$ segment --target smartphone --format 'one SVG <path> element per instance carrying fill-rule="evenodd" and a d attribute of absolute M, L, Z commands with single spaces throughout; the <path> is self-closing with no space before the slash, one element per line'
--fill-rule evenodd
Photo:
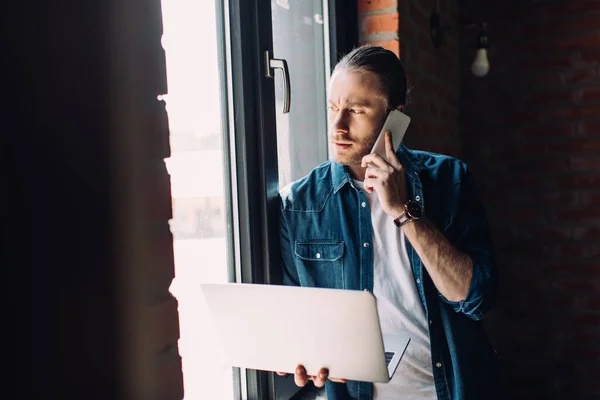
<path fill-rule="evenodd" d="M 389 113 L 376 141 L 372 149 L 371 153 L 375 153 L 386 159 L 385 141 L 385 137 L 384 133 L 389 130 L 392 135 L 392 145 L 395 152 L 402 141 L 411 120 L 409 116 L 398 110 L 394 109 Z"/>

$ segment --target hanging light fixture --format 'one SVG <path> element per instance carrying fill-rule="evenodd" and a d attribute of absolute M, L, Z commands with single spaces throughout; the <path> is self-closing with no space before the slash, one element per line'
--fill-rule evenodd
<path fill-rule="evenodd" d="M 489 43 L 487 34 L 486 23 L 479 23 L 480 28 L 477 41 L 476 49 L 477 49 L 475 58 L 471 68 L 473 74 L 478 77 L 482 77 L 488 74 L 490 68 L 489 59 L 488 61 L 487 51 L 489 47 Z"/>
<path fill-rule="evenodd" d="M 487 75 L 490 69 L 490 65 L 488 57 L 489 41 L 487 30 L 487 23 L 481 22 L 478 24 L 468 24 L 459 26 L 462 28 L 470 28 L 479 27 L 476 48 L 476 52 L 474 60 L 471 66 L 471 72 L 478 77 L 483 77 Z M 443 33 L 451 28 L 441 25 L 441 21 L 439 13 L 439 6 L 437 0 L 430 16 L 430 34 L 433 45 L 437 48 L 441 47 L 443 40 Z"/>

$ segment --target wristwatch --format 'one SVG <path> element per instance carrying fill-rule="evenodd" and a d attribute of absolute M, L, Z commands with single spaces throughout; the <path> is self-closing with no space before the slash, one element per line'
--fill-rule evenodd
<path fill-rule="evenodd" d="M 422 207 L 416 201 L 410 200 L 405 204 L 405 210 L 398 218 L 394 220 L 395 226 L 400 227 L 411 221 L 421 218 L 422 214 Z"/>

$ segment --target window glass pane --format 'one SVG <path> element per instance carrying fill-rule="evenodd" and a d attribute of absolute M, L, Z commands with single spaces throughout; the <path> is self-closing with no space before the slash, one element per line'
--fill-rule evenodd
<path fill-rule="evenodd" d="M 273 57 L 287 60 L 291 82 L 291 111 L 287 114 L 282 113 L 284 95 L 283 88 L 283 80 L 278 70 L 275 77 L 279 180 L 280 188 L 302 177 L 328 158 L 328 151 L 326 111 L 326 87 L 329 67 L 327 55 L 329 51 L 327 43 L 328 18 L 325 14 L 323 0 L 292 1 L 288 0 L 271 0 L 273 35 Z M 291 377 L 281 377 L 274 375 L 276 400 L 287 400 L 291 398 L 307 399 L 316 398 L 317 390 L 311 391 L 309 385 L 299 393 L 298 388 Z"/>
<path fill-rule="evenodd" d="M 328 154 L 326 112 L 326 72 L 328 68 L 326 54 L 326 40 L 327 19 L 324 15 L 324 6 L 322 0 L 293 1 L 289 0 L 271 0 L 272 14 L 274 57 L 287 60 L 290 73 L 292 91 L 291 96 L 291 110 L 289 114 L 282 114 L 283 96 L 283 80 L 278 73 L 275 82 L 276 88 L 279 179 L 280 187 L 305 175 L 317 165 L 327 160 Z"/>
<path fill-rule="evenodd" d="M 173 210 L 173 218 L 170 222 L 174 240 L 175 277 L 170 290 L 179 301 L 180 333 L 179 347 L 183 365 L 185 400 L 223 399 L 232 400 L 233 394 L 232 369 L 224 365 L 224 358 L 217 334 L 209 320 L 209 315 L 198 287 L 201 282 L 229 282 L 228 265 L 223 163 L 221 114 L 226 112 L 225 105 L 221 104 L 221 88 L 217 42 L 217 22 L 214 2 L 193 0 L 162 0 L 164 33 L 163 44 L 166 53 L 168 92 L 165 96 L 170 128 L 171 157 L 165 160 L 171 178 Z"/>

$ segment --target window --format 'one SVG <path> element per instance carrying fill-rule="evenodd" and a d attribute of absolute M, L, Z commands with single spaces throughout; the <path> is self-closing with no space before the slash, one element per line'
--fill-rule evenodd
<path fill-rule="evenodd" d="M 199 283 L 232 281 L 254 283 L 277 281 L 279 257 L 276 188 L 301 177 L 327 158 L 326 87 L 329 65 L 327 0 L 300 1 L 276 0 L 268 1 L 226 0 L 207 1 L 189 0 L 162 0 L 164 34 L 163 39 L 167 64 L 168 94 L 164 96 L 169 117 L 171 156 L 165 160 L 171 178 L 173 214 L 170 224 L 174 240 L 175 276 L 170 290 L 179 302 L 181 336 L 179 348 L 183 363 L 185 400 L 257 398 L 267 398 L 269 391 L 276 399 L 287 399 L 298 389 L 278 380 L 271 374 L 228 367 L 198 287 Z M 288 60 L 291 83 L 291 113 L 282 113 L 284 89 L 281 72 L 273 71 L 275 78 L 267 77 L 265 55 L 267 51 L 275 58 Z"/>
<path fill-rule="evenodd" d="M 224 364 L 224 358 L 217 343 L 219 339 L 211 325 L 197 284 L 204 282 L 226 282 L 232 279 L 229 266 L 225 188 L 227 184 L 224 173 L 223 138 L 225 134 L 222 124 L 222 115 L 227 113 L 226 107 L 221 101 L 221 77 L 217 35 L 217 25 L 215 3 L 208 1 L 162 0 L 164 34 L 162 43 L 166 53 L 168 92 L 164 97 L 169 118 L 171 155 L 166 161 L 168 171 L 171 176 L 173 215 L 170 225 L 174 240 L 175 276 L 170 290 L 179 301 L 180 331 L 179 350 L 182 357 L 185 400 L 216 399 L 233 399 L 233 375 L 230 367 Z"/>

